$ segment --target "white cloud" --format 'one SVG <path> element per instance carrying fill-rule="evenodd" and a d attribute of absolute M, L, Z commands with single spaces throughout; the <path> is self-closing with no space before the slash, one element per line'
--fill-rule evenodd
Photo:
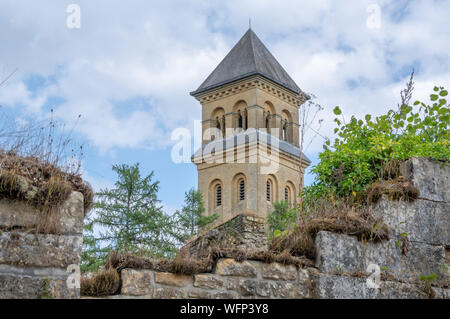
<path fill-rule="evenodd" d="M 170 130 L 179 126 L 191 127 L 192 121 L 201 117 L 200 106 L 188 93 L 196 88 L 220 61 L 245 31 L 250 17 L 254 29 L 301 88 L 318 96 L 318 101 L 325 106 L 323 134 L 331 136 L 333 127 L 331 111 L 336 104 L 342 106 L 345 116 L 369 113 L 379 114 L 396 105 L 398 94 L 407 77 L 404 72 L 414 65 L 418 66 L 416 80 L 416 95 L 423 97 L 434 84 L 449 84 L 450 74 L 449 52 L 450 42 L 447 14 L 450 10 L 450 2 L 438 1 L 375 1 L 381 8 L 381 29 L 366 28 L 367 6 L 373 1 L 313 1 L 284 1 L 282 5 L 274 1 L 223 1 L 219 2 L 177 1 L 164 2 L 148 1 L 77 1 L 81 8 L 81 30 L 68 30 L 65 25 L 67 1 L 16 2 L 11 0 L 0 3 L 0 38 L 2 45 L 0 63 L 11 69 L 19 66 L 20 71 L 8 84 L 0 89 L 0 104 L 15 106 L 25 105 L 27 112 L 39 113 L 47 98 L 51 96 L 61 97 L 66 101 L 56 108 L 55 114 L 65 120 L 72 121 L 81 113 L 82 119 L 76 129 L 104 152 L 114 147 L 129 148 L 166 147 L 170 142 Z M 31 73 L 56 78 L 49 85 L 33 93 L 22 81 Z M 136 109 L 125 104 L 136 97 L 144 101 L 144 107 Z M 320 150 L 322 141 L 318 138 L 308 151 L 312 153 Z"/>

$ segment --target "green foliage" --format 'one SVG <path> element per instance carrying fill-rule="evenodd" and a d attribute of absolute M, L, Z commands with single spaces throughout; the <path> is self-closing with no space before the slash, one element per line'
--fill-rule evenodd
<path fill-rule="evenodd" d="M 48 278 L 44 278 L 42 281 L 41 285 L 40 296 L 41 299 L 52 299 L 52 297 L 50 291 L 50 279 Z"/>
<path fill-rule="evenodd" d="M 206 228 L 219 218 L 219 214 L 214 214 L 210 216 L 204 216 L 205 211 L 202 193 L 198 190 L 192 188 L 185 193 L 185 203 L 181 210 L 176 212 L 174 216 L 174 230 L 173 235 L 182 243 L 188 239 L 198 235 L 199 231 Z"/>
<path fill-rule="evenodd" d="M 437 281 L 438 277 L 437 273 L 433 273 L 429 275 L 420 275 L 419 277 L 420 281 L 425 282 L 423 283 L 428 283 L 430 284 L 436 281 Z"/>
<path fill-rule="evenodd" d="M 94 272 L 100 269 L 104 263 L 108 256 L 110 248 L 108 246 L 100 247 L 100 240 L 94 234 L 94 224 L 93 220 L 89 218 L 85 220 L 83 228 L 83 244 L 80 269 L 82 273 L 90 272 Z"/>
<path fill-rule="evenodd" d="M 274 210 L 268 214 L 267 222 L 269 234 L 268 235 L 268 239 L 271 240 L 275 237 L 277 237 L 294 228 L 298 219 L 298 215 L 295 208 L 290 208 L 288 201 L 282 201 L 278 202 L 274 202 L 273 205 Z"/>
<path fill-rule="evenodd" d="M 449 93 L 442 87 L 434 87 L 434 93 L 430 95 L 430 103 L 426 104 L 419 101 L 414 102 L 412 106 L 406 104 L 400 105 L 397 111 L 391 110 L 384 114 L 373 119 L 368 113 L 362 120 L 353 116 L 347 124 L 339 107 L 334 109 L 336 127 L 334 132 L 338 135 L 334 142 L 327 141 L 324 145 L 324 151 L 319 155 L 320 163 L 313 168 L 312 172 L 316 174 L 316 179 L 313 185 L 305 188 L 305 194 L 315 197 L 348 196 L 362 193 L 368 184 L 378 177 L 382 167 L 390 160 L 402 160 L 414 157 L 427 157 L 433 159 L 450 159 L 450 137 L 449 133 L 450 113 L 449 104 L 445 98 Z"/>
<path fill-rule="evenodd" d="M 118 179 L 113 189 L 105 189 L 96 194 L 95 212 L 85 229 L 86 250 L 83 255 L 83 269 L 95 270 L 101 261 L 97 259 L 104 259 L 106 251 L 112 250 L 155 257 L 169 256 L 175 252 L 175 244 L 170 236 L 172 223 L 169 216 L 164 214 L 157 198 L 157 193 L 159 189 L 159 181 L 152 182 L 153 172 L 148 176 L 142 177 L 140 173 L 139 164 L 131 165 L 113 165 L 113 171 L 117 173 Z M 98 231 L 93 231 L 94 226 L 98 226 Z"/>

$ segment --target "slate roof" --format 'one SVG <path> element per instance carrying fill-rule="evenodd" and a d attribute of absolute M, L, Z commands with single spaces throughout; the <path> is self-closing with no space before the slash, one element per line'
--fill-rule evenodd
<path fill-rule="evenodd" d="M 296 158 L 299 158 L 301 153 L 300 149 L 292 144 L 282 140 L 266 132 L 252 128 L 247 130 L 223 139 L 215 140 L 203 145 L 195 153 L 191 158 L 194 162 L 207 155 L 211 151 L 215 151 L 224 150 L 251 143 L 256 142 L 259 144 L 262 143 L 277 149 L 278 151 L 283 152 Z M 311 160 L 304 154 L 302 154 L 302 160 L 310 164 Z M 205 149 L 208 145 L 208 150 L 205 154 Z"/>
<path fill-rule="evenodd" d="M 215 69 L 200 86 L 196 91 L 190 92 L 193 96 L 216 87 L 248 77 L 257 74 L 269 79 L 289 90 L 294 92 L 300 94 L 302 91 L 279 63 L 253 31 L 250 28 Z"/>

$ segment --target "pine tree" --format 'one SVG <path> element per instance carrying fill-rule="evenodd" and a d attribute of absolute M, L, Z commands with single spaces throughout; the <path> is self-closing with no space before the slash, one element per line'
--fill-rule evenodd
<path fill-rule="evenodd" d="M 174 216 L 177 233 L 173 235 L 181 242 L 184 242 L 188 239 L 198 235 L 200 230 L 206 228 L 219 218 L 218 214 L 215 214 L 208 216 L 203 215 L 205 211 L 202 193 L 198 190 L 192 188 L 185 193 L 185 203 L 181 210 L 176 212 Z"/>
<path fill-rule="evenodd" d="M 175 246 L 171 237 L 171 222 L 170 217 L 164 214 L 157 198 L 159 187 L 159 181 L 152 182 L 153 172 L 142 178 L 138 164 L 130 166 L 124 164 L 112 166 L 113 171 L 117 173 L 118 178 L 113 189 L 105 189 L 96 194 L 95 215 L 91 223 L 99 228 L 99 236 L 94 237 L 97 245 L 108 246 L 110 250 L 114 250 L 155 257 L 167 256 L 173 254 L 175 250 Z"/>

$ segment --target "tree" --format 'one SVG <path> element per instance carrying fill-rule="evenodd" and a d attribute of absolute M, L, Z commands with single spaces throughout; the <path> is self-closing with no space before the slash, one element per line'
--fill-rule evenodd
<path fill-rule="evenodd" d="M 268 238 L 271 239 L 282 234 L 283 232 L 291 229 L 296 226 L 297 218 L 298 220 L 297 212 L 295 208 L 290 208 L 290 205 L 288 201 L 273 202 L 273 211 L 268 214 L 267 222 L 269 234 Z"/>
<path fill-rule="evenodd" d="M 95 237 L 93 228 L 94 226 L 93 221 L 88 218 L 85 222 L 83 229 L 83 244 L 81 260 L 81 272 L 85 273 L 88 272 L 94 272 L 100 268 L 104 263 L 108 255 L 110 248 L 107 246 L 103 248 L 99 246 L 99 240 Z"/>
<path fill-rule="evenodd" d="M 181 210 L 176 212 L 174 216 L 177 233 L 173 235 L 181 242 L 184 242 L 188 239 L 198 235 L 199 231 L 212 223 L 219 218 L 218 214 L 214 214 L 210 216 L 204 216 L 205 211 L 202 193 L 198 190 L 192 188 L 185 193 L 185 203 Z"/>
<path fill-rule="evenodd" d="M 117 173 L 118 179 L 113 189 L 105 189 L 96 194 L 95 211 L 96 215 L 92 220 L 93 226 L 99 226 L 99 237 L 95 237 L 96 242 L 104 243 L 103 246 L 107 245 L 110 249 L 114 250 L 151 256 L 166 256 L 172 254 L 175 250 L 175 246 L 170 237 L 171 229 L 170 217 L 164 214 L 157 198 L 159 187 L 159 181 L 152 182 L 153 172 L 142 178 L 138 164 L 130 166 L 124 164 L 113 166 L 113 171 Z"/>

